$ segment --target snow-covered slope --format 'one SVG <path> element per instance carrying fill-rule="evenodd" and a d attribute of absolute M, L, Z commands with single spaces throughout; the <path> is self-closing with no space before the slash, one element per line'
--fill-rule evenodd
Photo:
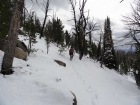
<path fill-rule="evenodd" d="M 52 44 L 50 45 L 49 54 L 45 53 L 47 52 L 44 39 L 37 39 L 38 43 L 33 47 L 38 50 L 29 56 L 27 61 L 20 60 L 15 58 L 13 64 L 14 70 L 14 74 L 4 76 L 0 73 L 0 105 L 72 105 L 74 96 L 70 93 L 72 92 L 76 95 L 77 99 L 77 105 L 140 105 L 140 91 L 137 87 L 135 83 L 131 82 L 124 76 L 120 75 L 113 70 L 110 70 L 104 67 L 104 69 L 100 67 L 99 63 L 96 62 L 85 57 L 80 61 L 76 53 L 72 62 L 69 59 L 68 51 L 59 56 L 58 48 Z M 58 64 L 54 62 L 55 59 L 60 60 L 66 63 L 66 67 L 59 66 Z M 2 61 L 3 52 L 0 51 L 0 64 Z M 24 38 L 20 36 L 21 41 Z M 29 42 L 25 42 L 26 44 Z"/>

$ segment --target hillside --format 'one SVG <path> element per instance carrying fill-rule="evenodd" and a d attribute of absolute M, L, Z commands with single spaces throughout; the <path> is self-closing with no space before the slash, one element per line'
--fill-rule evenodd
<path fill-rule="evenodd" d="M 57 47 L 53 44 L 50 45 L 49 54 L 45 53 L 47 52 L 44 39 L 37 39 L 38 43 L 36 43 L 33 47 L 38 51 L 33 53 L 29 56 L 27 61 L 22 60 L 14 58 L 14 62 L 13 64 L 14 70 L 14 74 L 4 76 L 0 73 L 0 105 L 72 105 L 73 99 L 74 98 L 71 92 L 75 94 L 77 98 L 77 105 L 140 105 L 140 91 L 137 87 L 133 80 L 130 81 L 128 77 L 119 74 L 113 70 L 109 70 L 108 68 L 100 68 L 100 64 L 97 62 L 89 59 L 85 57 L 80 61 L 78 58 L 78 54 L 75 54 L 74 58 L 71 62 L 69 59 L 68 51 L 67 51 L 60 55 Z M 66 63 L 66 67 L 63 67 L 54 62 L 55 59 L 60 60 Z M 3 53 L 4 52 L 0 51 L 0 65 L 2 60 Z M 20 39 L 23 40 L 24 36 L 19 36 Z M 27 44 L 29 41 L 24 42 Z"/>

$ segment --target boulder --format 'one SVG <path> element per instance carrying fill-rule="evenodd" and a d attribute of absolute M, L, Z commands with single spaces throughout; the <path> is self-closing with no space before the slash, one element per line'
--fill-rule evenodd
<path fill-rule="evenodd" d="M 66 67 L 66 64 L 63 62 L 58 60 L 54 60 L 55 62 L 62 66 Z"/>
<path fill-rule="evenodd" d="M 19 40 L 17 40 L 15 52 L 15 55 L 13 55 L 17 58 L 21 59 L 26 60 L 27 56 L 27 54 L 28 50 L 26 45 L 24 44 L 25 43 Z M 5 45 L 6 41 L 4 40 L 0 40 L 0 50 L 5 51 Z"/>
<path fill-rule="evenodd" d="M 19 40 L 17 40 L 16 47 L 18 47 L 25 51 L 26 52 L 28 52 L 27 45 L 26 47 L 25 43 Z M 4 51 L 5 45 L 7 42 L 5 40 L 1 40 L 0 38 L 0 50 Z"/>
<path fill-rule="evenodd" d="M 18 47 L 22 49 L 23 51 L 28 52 L 27 45 L 26 47 L 25 43 L 19 40 L 17 40 L 16 47 Z"/>
<path fill-rule="evenodd" d="M 21 59 L 26 60 L 27 56 L 27 52 L 24 51 L 20 48 L 16 47 L 14 56 L 17 58 Z"/>

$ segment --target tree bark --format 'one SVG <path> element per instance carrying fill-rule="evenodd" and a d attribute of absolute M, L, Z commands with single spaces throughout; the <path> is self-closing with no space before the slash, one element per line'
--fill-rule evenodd
<path fill-rule="evenodd" d="M 20 22 L 23 11 L 24 4 L 24 0 L 16 0 L 15 7 L 13 12 L 13 16 L 12 16 L 9 30 L 8 37 L 5 49 L 5 51 L 2 63 L 1 72 L 1 73 L 5 75 L 12 74 L 13 72 L 12 67 L 14 56 L 16 45 L 18 34 L 18 33 L 20 26 Z"/>

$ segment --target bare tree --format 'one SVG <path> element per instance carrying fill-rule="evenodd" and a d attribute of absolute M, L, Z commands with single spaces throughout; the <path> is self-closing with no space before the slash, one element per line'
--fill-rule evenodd
<path fill-rule="evenodd" d="M 120 3 L 121 3 L 125 0 L 121 0 Z"/>
<path fill-rule="evenodd" d="M 43 24 L 41 31 L 40 38 L 40 40 L 43 35 L 45 25 L 47 17 L 48 17 L 48 11 L 50 0 L 47 0 L 45 10 L 45 16 Z"/>
<path fill-rule="evenodd" d="M 128 16 L 124 16 L 124 20 L 123 20 L 125 24 L 126 24 L 129 31 L 124 37 L 125 38 L 132 38 L 132 40 L 130 44 L 136 45 L 135 46 L 136 50 L 135 53 L 136 57 L 135 55 L 135 60 L 134 64 L 133 68 L 134 66 L 134 71 L 133 71 L 137 85 L 140 87 L 140 64 L 139 66 L 140 62 L 140 0 L 136 0 L 135 3 L 135 7 L 131 5 L 132 9 L 132 11 L 130 15 Z"/>
<path fill-rule="evenodd" d="M 87 25 L 87 27 L 88 33 L 87 33 L 89 37 L 89 45 L 91 45 L 92 41 L 92 31 L 98 30 L 97 26 L 98 27 L 97 25 L 98 23 L 99 22 L 93 23 L 93 19 L 92 21 L 89 21 Z"/>
<path fill-rule="evenodd" d="M 72 20 L 74 20 L 74 29 L 77 35 L 78 39 L 79 54 L 79 59 L 81 60 L 83 56 L 83 52 L 85 40 L 85 36 L 91 32 L 92 31 L 93 31 L 94 28 L 90 28 L 92 29 L 90 30 L 87 30 L 87 26 L 89 18 L 89 10 L 88 13 L 87 18 L 85 15 L 85 10 L 84 12 L 85 8 L 85 7 L 87 0 L 82 0 L 82 2 L 81 4 L 79 0 L 79 13 L 80 13 L 78 18 L 76 15 L 76 4 L 77 4 L 76 0 L 69 0 L 72 8 L 73 18 Z"/>
<path fill-rule="evenodd" d="M 2 63 L 1 72 L 3 74 L 11 74 L 13 72 L 12 69 L 13 60 L 15 51 L 16 44 L 18 35 L 18 33 L 20 26 L 20 20 L 23 12 L 24 4 L 24 0 L 16 0 L 14 10 L 13 15 L 11 19 L 10 27 L 8 35 L 8 38 L 6 44 L 5 51 Z"/>
<path fill-rule="evenodd" d="M 135 7 L 131 5 L 132 9 L 132 13 L 128 16 L 123 16 L 124 20 L 123 18 L 123 21 L 127 27 L 127 29 L 130 31 L 123 37 L 126 38 L 132 38 L 133 41 L 136 41 L 132 43 L 138 43 L 136 44 L 140 45 L 140 0 L 137 0 L 135 3 L 136 7 L 134 8 Z"/>

